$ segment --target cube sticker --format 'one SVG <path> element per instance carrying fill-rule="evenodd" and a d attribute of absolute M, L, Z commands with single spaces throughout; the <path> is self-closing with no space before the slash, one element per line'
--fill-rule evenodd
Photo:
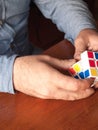
<path fill-rule="evenodd" d="M 81 56 L 81 60 L 77 62 L 70 68 L 69 69 L 70 74 L 74 77 L 80 79 L 90 78 L 94 78 L 98 77 L 98 52 L 86 51 L 82 53 Z"/>

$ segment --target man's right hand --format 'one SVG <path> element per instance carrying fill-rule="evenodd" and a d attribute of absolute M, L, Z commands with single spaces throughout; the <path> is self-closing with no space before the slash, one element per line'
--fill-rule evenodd
<path fill-rule="evenodd" d="M 34 55 L 36 56 L 31 56 L 17 57 L 14 64 L 13 75 L 13 82 L 15 90 L 17 90 L 31 96 L 38 97 L 44 99 L 56 99 L 71 100 L 75 100 L 84 98 L 88 97 L 94 93 L 94 92 L 93 88 L 90 87 L 93 82 L 93 80 L 91 79 L 78 80 L 70 76 L 64 74 L 59 71 L 62 70 L 66 71 L 71 65 L 75 63 L 75 60 L 60 60 L 49 56 L 43 55 Z"/>

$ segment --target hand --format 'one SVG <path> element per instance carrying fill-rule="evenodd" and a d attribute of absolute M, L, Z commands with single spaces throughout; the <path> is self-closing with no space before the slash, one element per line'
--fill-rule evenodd
<path fill-rule="evenodd" d="M 75 51 L 74 58 L 78 60 L 80 59 L 80 55 L 83 51 L 88 50 L 94 51 L 98 51 L 98 32 L 96 30 L 90 29 L 85 29 L 81 31 L 77 37 L 75 41 Z"/>
<path fill-rule="evenodd" d="M 17 57 L 14 64 L 13 74 L 13 78 L 14 88 L 19 91 L 29 95 L 45 99 L 58 99 L 69 100 L 73 100 L 85 98 L 93 94 L 94 92 L 95 91 L 91 88 L 90 87 L 93 82 L 92 79 L 85 80 L 78 80 L 69 76 L 65 75 L 59 71 L 62 70 L 67 70 L 74 62 L 75 64 L 75 60 L 61 60 L 44 55 L 40 55 L 36 56 L 31 56 Z"/>
<path fill-rule="evenodd" d="M 98 78 L 96 79 L 95 80 L 93 84 L 93 86 L 96 90 L 97 87 L 98 90 Z"/>

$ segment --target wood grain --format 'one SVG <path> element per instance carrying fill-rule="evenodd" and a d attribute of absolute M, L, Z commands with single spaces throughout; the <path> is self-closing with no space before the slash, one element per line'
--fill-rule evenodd
<path fill-rule="evenodd" d="M 32 97 L 26 95 L 21 93 L 17 93 L 16 95 L 5 94 L 1 93 L 0 96 L 0 130 L 97 130 L 98 128 L 98 93 L 97 91 L 94 95 L 88 98 L 82 100 L 74 101 L 51 100 L 45 100 L 39 99 Z"/>

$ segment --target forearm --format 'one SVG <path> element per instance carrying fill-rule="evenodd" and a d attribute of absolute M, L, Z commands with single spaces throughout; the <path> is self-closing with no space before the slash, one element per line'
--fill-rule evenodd
<path fill-rule="evenodd" d="M 74 42 L 75 39 L 81 30 L 88 28 L 95 29 L 96 27 L 95 22 L 92 16 L 92 15 L 88 9 L 87 5 L 81 0 L 64 0 L 58 1 L 60 0 L 53 0 L 51 3 L 51 0 L 43 1 L 39 0 L 35 0 L 35 2 L 39 8 L 45 16 L 46 17 L 52 19 L 53 22 L 57 25 L 58 29 L 64 32 L 65 34 L 66 32 L 65 38 L 66 38 L 72 42 Z"/>

